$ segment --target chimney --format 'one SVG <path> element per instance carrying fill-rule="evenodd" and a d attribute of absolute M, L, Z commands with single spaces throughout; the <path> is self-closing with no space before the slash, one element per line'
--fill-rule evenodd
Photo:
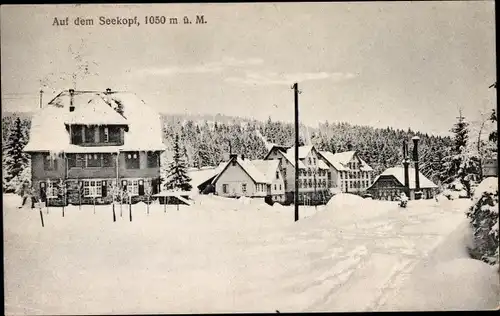
<path fill-rule="evenodd" d="M 406 140 L 404 140 L 403 143 L 403 157 L 404 175 L 404 179 L 405 193 L 407 196 L 408 197 L 410 196 L 409 179 L 409 168 L 408 149 L 408 144 Z"/>
<path fill-rule="evenodd" d="M 419 195 L 420 190 L 419 175 L 419 170 L 418 151 L 418 143 L 420 139 L 418 136 L 416 136 L 412 138 L 414 144 L 413 151 L 413 158 L 415 166 L 415 199 L 420 199 L 420 193 Z"/>
<path fill-rule="evenodd" d="M 70 99 L 70 104 L 69 111 L 72 112 L 75 110 L 74 101 L 74 89 L 69 89 Z"/>

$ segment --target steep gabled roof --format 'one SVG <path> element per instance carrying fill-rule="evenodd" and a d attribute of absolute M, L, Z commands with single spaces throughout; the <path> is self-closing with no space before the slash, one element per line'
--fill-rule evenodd
<path fill-rule="evenodd" d="M 404 187 L 404 167 L 393 167 L 387 169 L 381 174 L 374 179 L 372 186 L 377 182 L 380 177 L 385 176 L 393 176 Z M 439 187 L 426 177 L 419 171 L 419 176 L 420 188 L 436 188 Z M 415 168 L 409 168 L 409 185 L 410 189 L 416 189 L 415 174 Z"/>
<path fill-rule="evenodd" d="M 105 103 L 103 99 L 97 96 L 88 101 L 88 104 L 81 106 L 75 106 L 75 111 L 68 113 L 67 119 L 65 121 L 66 124 L 101 125 L 128 125 L 127 120 L 117 112 Z"/>
<path fill-rule="evenodd" d="M 279 161 L 275 160 L 252 160 L 251 163 L 263 176 L 263 181 L 264 179 L 267 183 L 271 183 L 275 177 L 279 165 Z"/>
<path fill-rule="evenodd" d="M 166 150 L 163 142 L 161 120 L 159 114 L 147 105 L 133 93 L 127 92 L 114 92 L 106 93 L 91 91 L 75 91 L 73 97 L 73 104 L 75 108 L 74 112 L 69 112 L 71 98 L 68 91 L 63 91 L 48 103 L 47 107 L 39 110 L 33 117 L 30 133 L 30 139 L 24 151 L 33 151 L 75 152 L 97 150 L 98 147 L 86 147 L 71 145 L 69 134 L 64 124 L 106 125 L 111 124 L 127 125 L 128 129 L 124 137 L 124 146 L 109 146 L 106 150 L 114 152 L 121 150 Z M 116 110 L 121 110 L 123 115 L 119 114 Z M 101 152 L 106 148 L 100 148 Z"/>
<path fill-rule="evenodd" d="M 298 153 L 299 159 L 305 159 L 314 147 L 315 146 L 299 146 L 299 150 Z M 291 154 L 293 157 L 295 154 L 295 147 L 292 147 L 287 150 L 287 154 Z"/>
<path fill-rule="evenodd" d="M 223 168 L 213 180 L 212 183 L 215 183 L 230 165 L 234 161 L 238 164 L 249 177 L 256 183 L 263 183 L 268 184 L 272 183 L 276 170 L 278 170 L 278 166 L 279 162 L 275 160 L 254 160 L 242 159 L 238 157 L 235 157 L 226 162 Z"/>
<path fill-rule="evenodd" d="M 290 147 L 289 146 L 285 146 L 279 145 L 273 143 L 269 143 L 265 145 L 268 149 L 268 152 L 264 158 L 264 160 L 268 160 L 267 159 L 271 153 L 272 153 L 274 149 L 276 149 L 285 154 Z"/>
<path fill-rule="evenodd" d="M 333 154 L 333 153 L 326 151 L 320 151 L 320 155 L 322 155 L 336 170 L 341 171 L 346 171 L 350 170 L 346 165 L 352 160 L 355 155 L 360 160 L 361 164 L 361 170 L 366 171 L 372 171 L 373 169 L 362 159 L 357 155 L 356 151 L 350 151 L 338 153 Z"/>

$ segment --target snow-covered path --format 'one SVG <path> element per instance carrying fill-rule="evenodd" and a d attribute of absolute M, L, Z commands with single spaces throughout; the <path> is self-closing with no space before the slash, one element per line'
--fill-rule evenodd
<path fill-rule="evenodd" d="M 39 212 L 26 209 L 18 210 L 13 207 L 15 197 L 4 196 L 5 301 L 7 314 L 175 313 L 307 311 L 360 311 L 381 309 L 396 298 L 393 291 L 438 244 L 464 221 L 464 201 L 421 201 L 410 203 L 408 209 L 400 209 L 395 202 L 365 201 L 358 205 L 336 205 L 320 208 L 313 216 L 314 208 L 301 208 L 309 217 L 293 223 L 293 207 L 271 207 L 224 200 L 218 198 L 197 200 L 193 206 L 176 209 L 171 205 L 164 214 L 162 206 L 152 206 L 148 216 L 143 204 L 133 206 L 133 221 L 129 222 L 126 207 L 116 223 L 111 222 L 111 206 L 99 207 L 94 215 L 91 206 L 71 207 L 62 219 L 61 209 L 51 208 L 48 215 L 44 209 L 45 227 L 41 228 Z"/>

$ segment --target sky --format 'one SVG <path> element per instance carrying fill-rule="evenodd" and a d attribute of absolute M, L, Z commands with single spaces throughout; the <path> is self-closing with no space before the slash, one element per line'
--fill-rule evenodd
<path fill-rule="evenodd" d="M 78 75 L 75 89 L 132 91 L 160 112 L 218 114 L 286 121 L 293 121 L 294 94 L 290 87 L 297 81 L 299 88 L 300 121 L 307 125 L 316 126 L 318 122 L 348 122 L 352 124 L 415 130 L 438 135 L 446 135 L 461 111 L 470 120 L 496 106 L 496 90 L 487 88 L 496 80 L 494 1 L 400 2 L 376 2 L 204 4 L 79 5 L 1 6 L 1 73 L 2 111 L 33 111 L 39 108 L 39 89 L 44 88 L 43 102 L 48 102 L 57 92 L 74 86 L 69 74 L 75 73 L 78 65 L 89 63 L 89 75 Z M 99 25 L 100 18 L 137 18 L 139 25 Z M 145 24 L 146 16 L 166 16 L 166 24 Z M 74 21 L 78 17 L 93 20 L 93 26 L 75 26 Z M 53 25 L 56 18 L 64 21 L 68 16 L 69 26 Z M 203 15 L 204 23 L 194 23 L 197 15 Z M 170 17 L 177 17 L 180 24 L 169 24 Z M 182 23 L 184 15 L 191 20 L 191 24 Z"/>

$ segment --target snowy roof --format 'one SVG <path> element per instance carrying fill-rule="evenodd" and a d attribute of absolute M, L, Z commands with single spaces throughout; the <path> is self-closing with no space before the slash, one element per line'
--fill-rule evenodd
<path fill-rule="evenodd" d="M 251 163 L 255 166 L 257 170 L 261 172 L 266 180 L 270 183 L 272 182 L 275 176 L 275 174 L 278 169 L 279 161 L 275 160 L 252 160 Z"/>
<path fill-rule="evenodd" d="M 299 146 L 299 159 L 305 159 L 309 153 L 310 153 L 313 148 L 313 146 Z M 292 154 L 292 156 L 294 155 L 295 151 L 295 147 L 292 147 L 287 150 L 287 154 Z"/>
<path fill-rule="evenodd" d="M 272 183 L 274 174 L 278 168 L 279 162 L 276 160 L 255 160 L 241 159 L 240 157 L 236 157 L 231 159 L 223 165 L 223 169 L 219 172 L 212 182 L 215 183 L 218 179 L 232 162 L 232 161 L 236 161 L 254 182 L 259 183 L 265 183 L 267 184 Z"/>
<path fill-rule="evenodd" d="M 381 174 L 375 178 L 373 183 L 376 183 L 378 179 L 382 176 L 393 176 L 404 186 L 404 167 L 393 167 L 387 169 Z M 436 188 L 439 187 L 427 178 L 419 171 L 419 176 L 420 188 Z M 409 168 L 409 185 L 410 189 L 416 189 L 415 176 L 415 168 Z"/>
<path fill-rule="evenodd" d="M 191 179 L 191 183 L 193 188 L 195 188 L 206 181 L 216 176 L 222 171 L 226 164 L 225 163 L 221 163 L 216 167 L 203 167 L 199 169 L 195 168 L 192 169 L 188 171 L 188 174 Z"/>
<path fill-rule="evenodd" d="M 347 165 L 351 161 L 355 155 L 357 156 L 361 163 L 360 169 L 363 171 L 372 171 L 373 169 L 362 159 L 358 156 L 356 154 L 356 151 L 350 151 L 338 153 L 333 154 L 333 153 L 326 151 L 320 151 L 320 153 L 333 167 L 339 171 L 345 171 L 350 170 Z"/>
<path fill-rule="evenodd" d="M 292 166 L 295 166 L 295 162 L 294 164 L 295 159 L 294 152 L 289 150 L 288 149 L 287 153 L 283 153 L 283 154 L 287 160 L 291 163 Z M 299 157 L 299 163 L 298 161 L 299 169 L 306 169 L 305 165 L 303 163 Z M 300 158 L 300 155 L 299 156 Z"/>
<path fill-rule="evenodd" d="M 318 160 L 318 167 L 319 169 L 323 169 L 328 170 L 329 168 L 325 162 L 321 160 Z"/>
<path fill-rule="evenodd" d="M 30 139 L 24 150 L 29 151 L 81 152 L 97 151 L 114 152 L 121 150 L 166 150 L 163 143 L 162 130 L 160 115 L 147 105 L 133 93 L 125 92 L 112 92 L 108 94 L 99 92 L 81 92 L 75 91 L 73 99 L 74 112 L 69 112 L 70 100 L 69 92 L 63 91 L 44 108 L 35 113 L 33 117 L 30 134 Z M 129 127 L 124 137 L 124 146 L 107 146 L 112 148 L 87 147 L 71 145 L 69 134 L 65 127 L 65 123 L 86 124 L 125 124 Z M 123 109 L 123 116 L 115 111 L 119 106 Z"/>
<path fill-rule="evenodd" d="M 69 113 L 65 123 L 70 124 L 78 124 L 89 125 L 93 124 L 100 125 L 126 125 L 127 123 L 126 119 L 113 109 L 105 103 L 105 101 L 101 98 L 96 96 L 83 106 L 76 105 L 74 111 Z"/>

